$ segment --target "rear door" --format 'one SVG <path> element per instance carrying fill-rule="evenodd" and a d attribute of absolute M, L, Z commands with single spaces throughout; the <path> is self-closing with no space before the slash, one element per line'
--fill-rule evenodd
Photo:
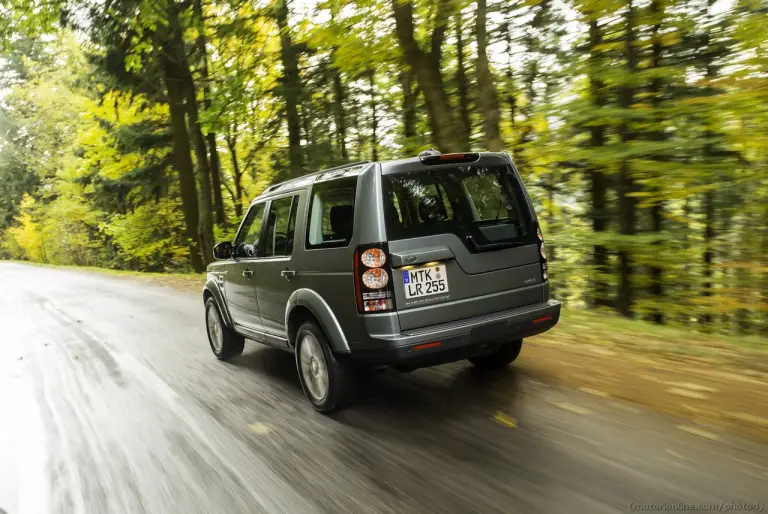
<path fill-rule="evenodd" d="M 477 163 L 425 165 L 418 163 L 383 171 L 382 186 L 386 229 L 393 269 L 395 293 L 401 329 L 408 330 L 500 311 L 543 301 L 542 276 L 533 215 L 519 177 L 513 168 L 499 157 L 482 157 Z"/>
<path fill-rule="evenodd" d="M 263 328 L 263 332 L 276 338 L 282 339 L 286 337 L 285 314 L 289 297 L 299 286 L 300 278 L 293 263 L 293 253 L 297 231 L 296 224 L 302 196 L 299 192 L 271 200 L 268 209 L 269 214 L 265 219 L 265 226 L 263 240 L 260 245 L 259 258 L 254 262 L 255 278 Z"/>

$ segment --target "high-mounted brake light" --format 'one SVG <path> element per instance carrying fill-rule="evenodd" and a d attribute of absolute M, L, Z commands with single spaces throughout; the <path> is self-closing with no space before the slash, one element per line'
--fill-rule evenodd
<path fill-rule="evenodd" d="M 354 257 L 354 271 L 355 291 L 359 313 L 387 312 L 394 309 L 394 289 L 390 276 L 391 270 L 388 264 L 388 246 L 385 242 L 380 244 L 362 245 L 356 249 Z"/>
<path fill-rule="evenodd" d="M 459 153 L 441 154 L 434 150 L 429 150 L 418 154 L 422 164 L 429 165 L 451 163 L 464 163 L 479 161 L 479 153 Z"/>

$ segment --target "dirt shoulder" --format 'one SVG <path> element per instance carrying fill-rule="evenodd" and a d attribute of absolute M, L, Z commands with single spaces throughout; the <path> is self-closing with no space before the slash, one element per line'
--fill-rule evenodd
<path fill-rule="evenodd" d="M 526 372 L 546 382 L 564 384 L 598 396 L 615 398 L 690 419 L 702 426 L 707 433 L 735 430 L 768 442 L 768 340 L 764 338 L 733 338 L 711 336 L 576 311 L 565 315 L 558 326 L 548 333 L 529 339 L 517 364 Z"/>

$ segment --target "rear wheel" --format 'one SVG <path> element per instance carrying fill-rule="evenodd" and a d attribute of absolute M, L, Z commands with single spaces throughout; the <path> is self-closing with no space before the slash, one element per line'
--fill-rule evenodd
<path fill-rule="evenodd" d="M 209 342 L 211 349 L 218 359 L 226 361 L 242 353 L 244 346 L 244 337 L 238 334 L 224 324 L 218 308 L 213 298 L 209 298 L 206 303 L 205 307 L 206 311 L 206 325 Z"/>
<path fill-rule="evenodd" d="M 295 353 L 297 366 L 302 387 L 306 396 L 318 412 L 329 413 L 342 408 L 350 402 L 353 392 L 355 372 L 352 363 L 343 357 L 334 355 L 322 330 L 314 322 L 305 322 L 297 332 Z"/>
<path fill-rule="evenodd" d="M 471 363 L 479 368 L 488 369 L 497 369 L 506 366 L 515 360 L 518 356 L 521 350 L 522 344 L 522 339 L 503 344 L 503 345 L 493 352 L 489 354 L 471 358 L 469 360 Z"/>

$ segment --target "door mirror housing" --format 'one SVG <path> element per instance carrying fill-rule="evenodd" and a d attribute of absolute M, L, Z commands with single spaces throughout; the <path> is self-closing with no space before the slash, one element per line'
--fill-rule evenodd
<path fill-rule="evenodd" d="M 231 242 L 227 241 L 218 243 L 214 246 L 213 251 L 214 258 L 218 260 L 224 260 L 232 258 L 233 254 L 233 246 Z"/>

